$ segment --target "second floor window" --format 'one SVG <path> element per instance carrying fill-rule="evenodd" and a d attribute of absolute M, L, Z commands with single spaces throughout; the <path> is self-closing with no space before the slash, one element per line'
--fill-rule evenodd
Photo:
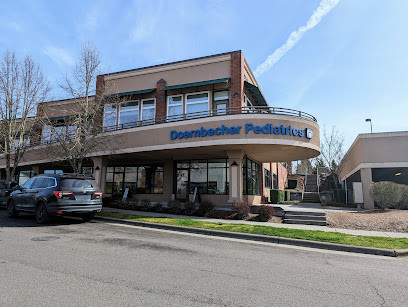
<path fill-rule="evenodd" d="M 106 104 L 104 108 L 104 126 L 107 127 L 112 126 L 116 126 L 117 111 L 116 106 L 110 104 Z"/>
<path fill-rule="evenodd" d="M 186 95 L 186 114 L 193 113 L 189 118 L 208 116 L 209 108 L 209 93 L 207 92 L 204 92 L 200 93 L 190 94 Z"/>
<path fill-rule="evenodd" d="M 168 121 L 176 120 L 181 116 L 183 115 L 183 102 L 182 95 L 177 95 L 179 96 L 172 96 L 168 97 L 167 113 L 168 119 Z"/>
<path fill-rule="evenodd" d="M 150 120 L 155 118 L 155 99 L 147 99 L 142 101 L 141 120 Z"/>
<path fill-rule="evenodd" d="M 119 111 L 119 124 L 125 124 L 133 122 L 139 121 L 139 101 L 130 101 L 125 104 L 121 105 Z"/>
<path fill-rule="evenodd" d="M 68 138 L 74 138 L 76 135 L 77 126 L 68 126 L 64 125 L 56 126 L 44 125 L 42 131 L 42 144 L 53 143 L 60 141 L 62 141 Z"/>

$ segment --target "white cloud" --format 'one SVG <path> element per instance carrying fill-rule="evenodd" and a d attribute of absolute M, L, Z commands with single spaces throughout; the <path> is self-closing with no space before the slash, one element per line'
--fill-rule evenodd
<path fill-rule="evenodd" d="M 341 0 L 322 0 L 317 8 L 307 22 L 305 26 L 300 26 L 297 30 L 292 32 L 289 36 L 285 44 L 280 47 L 273 52 L 264 62 L 257 67 L 254 74 L 258 77 L 271 68 L 281 58 L 292 48 L 298 43 L 303 36 L 305 32 L 315 27 L 327 13 L 331 11 L 339 2 Z"/>
<path fill-rule="evenodd" d="M 75 64 L 75 60 L 73 56 L 66 50 L 65 49 L 54 46 L 47 46 L 44 51 L 42 52 L 51 58 L 51 59 L 59 65 L 64 66 L 72 66 Z"/>

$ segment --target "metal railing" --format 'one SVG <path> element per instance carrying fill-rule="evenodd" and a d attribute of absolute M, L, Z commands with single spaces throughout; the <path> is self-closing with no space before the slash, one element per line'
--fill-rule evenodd
<path fill-rule="evenodd" d="M 290 116 L 308 120 L 316 123 L 317 121 L 315 117 L 305 112 L 296 110 L 276 107 L 258 106 L 252 107 L 234 107 L 218 110 L 217 108 L 210 111 L 205 111 L 190 113 L 158 117 L 150 119 L 146 119 L 138 121 L 103 127 L 103 131 L 105 132 L 132 128 L 157 124 L 187 120 L 201 118 L 230 115 L 249 114 L 264 114 L 279 115 Z"/>

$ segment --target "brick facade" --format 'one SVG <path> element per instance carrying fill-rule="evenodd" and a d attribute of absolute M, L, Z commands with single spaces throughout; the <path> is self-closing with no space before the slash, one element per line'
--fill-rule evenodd
<path fill-rule="evenodd" d="M 156 119 L 166 116 L 166 93 L 162 89 L 167 86 L 167 82 L 163 79 L 161 79 L 157 82 L 156 87 Z"/>
<path fill-rule="evenodd" d="M 244 106 L 244 88 L 243 65 L 243 56 L 241 51 L 238 51 L 231 54 L 231 64 L 230 97 L 230 107 L 234 108 L 235 107 L 239 108 Z"/>

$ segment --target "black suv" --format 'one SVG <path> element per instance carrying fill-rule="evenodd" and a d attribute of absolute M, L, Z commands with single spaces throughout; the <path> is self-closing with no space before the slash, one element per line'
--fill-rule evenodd
<path fill-rule="evenodd" d="M 7 202 L 8 214 L 9 217 L 16 217 L 21 212 L 35 213 L 37 222 L 41 224 L 49 222 L 51 216 L 78 215 L 82 217 L 84 221 L 88 221 L 92 219 L 96 212 L 100 212 L 102 208 L 102 192 L 94 180 L 79 175 L 65 174 L 41 174 L 30 179 L 25 183 L 23 187 L 18 187 L 16 191 L 12 192 Z"/>

